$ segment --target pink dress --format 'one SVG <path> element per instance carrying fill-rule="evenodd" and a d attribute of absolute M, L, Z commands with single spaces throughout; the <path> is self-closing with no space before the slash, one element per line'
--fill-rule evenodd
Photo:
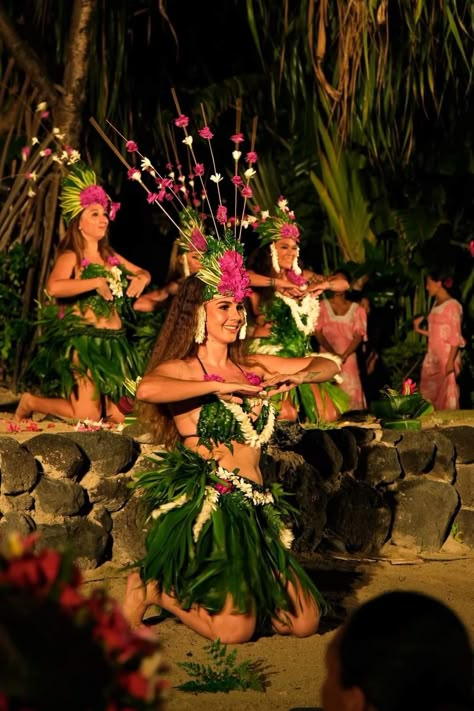
<path fill-rule="evenodd" d="M 461 357 L 459 351 L 455 360 L 455 371 L 447 376 L 445 375 L 446 367 L 451 347 L 462 347 L 466 344 L 461 334 L 462 306 L 456 299 L 450 299 L 432 308 L 428 317 L 428 343 L 427 352 L 422 365 L 420 388 L 421 394 L 434 405 L 436 410 L 453 410 L 459 408 L 459 389 L 456 382 L 456 378 L 459 373 Z"/>
<path fill-rule="evenodd" d="M 367 313 L 359 304 L 352 303 L 345 315 L 338 315 L 334 312 L 328 299 L 322 299 L 320 303 L 320 312 L 317 326 L 336 353 L 342 354 L 355 336 L 362 336 L 365 342 L 367 339 Z M 340 384 L 341 389 L 350 396 L 350 409 L 366 409 L 366 402 L 360 378 L 356 353 L 352 353 L 342 365 L 341 375 L 344 381 Z M 321 352 L 326 351 L 321 345 Z"/>

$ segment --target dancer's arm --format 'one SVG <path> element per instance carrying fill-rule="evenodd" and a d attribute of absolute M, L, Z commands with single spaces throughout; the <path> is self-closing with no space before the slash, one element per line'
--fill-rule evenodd
<path fill-rule="evenodd" d="M 190 379 L 188 368 L 182 361 L 171 361 L 160 365 L 142 378 L 137 390 L 137 400 L 153 403 L 168 403 L 203 397 L 212 394 L 220 396 L 235 393 L 251 396 L 255 396 L 262 390 L 261 386 L 256 386 L 248 384 L 198 380 Z"/>
<path fill-rule="evenodd" d="M 60 255 L 55 263 L 48 279 L 46 288 L 49 296 L 60 298 L 74 297 L 95 290 L 107 301 L 113 301 L 113 296 L 105 277 L 95 277 L 87 279 L 80 279 L 74 278 L 74 272 L 77 265 L 76 256 L 73 252 L 68 251 Z"/>
<path fill-rule="evenodd" d="M 275 385 L 283 386 L 276 391 L 282 392 L 302 383 L 315 383 L 329 381 L 341 371 L 339 357 L 329 358 L 317 355 L 313 357 L 291 358 L 259 354 L 250 362 L 261 367 L 266 374 L 264 382 L 265 388 Z"/>

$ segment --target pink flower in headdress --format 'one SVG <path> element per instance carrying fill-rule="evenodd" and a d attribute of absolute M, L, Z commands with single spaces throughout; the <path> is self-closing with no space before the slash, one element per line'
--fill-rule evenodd
<path fill-rule="evenodd" d="M 233 486 L 232 482 L 225 480 L 223 480 L 219 483 L 215 483 L 215 488 L 219 493 L 223 495 L 231 493 L 234 487 Z"/>
<path fill-rule="evenodd" d="M 248 274 L 243 265 L 243 258 L 240 253 L 234 250 L 227 250 L 218 261 L 221 273 L 221 280 L 218 286 L 219 293 L 231 296 L 239 302 L 251 294 L 250 281 Z"/>
<path fill-rule="evenodd" d="M 202 163 L 196 163 L 195 167 L 194 168 L 194 172 L 196 176 L 201 176 L 203 175 L 205 171 L 204 166 Z"/>
<path fill-rule="evenodd" d="M 306 280 L 302 274 L 298 274 L 292 269 L 288 270 L 287 271 L 287 277 L 289 281 L 298 286 L 301 286 L 307 283 Z"/>
<path fill-rule="evenodd" d="M 26 161 L 31 151 L 31 148 L 28 146 L 24 146 L 21 150 L 21 156 L 23 161 Z"/>
<path fill-rule="evenodd" d="M 225 224 L 227 220 L 227 207 L 223 206 L 224 205 L 219 205 L 217 209 L 216 216 L 218 222 L 222 224 Z"/>
<path fill-rule="evenodd" d="M 181 115 L 177 118 L 176 118 L 174 122 L 176 126 L 181 128 L 185 128 L 188 126 L 189 122 L 189 117 L 186 116 L 182 114 L 179 114 Z"/>
<path fill-rule="evenodd" d="M 138 146 L 136 142 L 132 140 L 128 140 L 125 145 L 127 152 L 132 153 L 137 151 L 138 150 Z"/>
<path fill-rule="evenodd" d="M 127 175 L 128 179 L 133 180 L 140 180 L 141 176 L 141 174 L 139 170 L 135 168 L 134 168 L 127 170 Z"/>
<path fill-rule="evenodd" d="M 236 175 L 231 178 L 231 182 L 236 186 L 238 187 L 242 185 L 243 184 L 243 180 L 242 179 L 239 175 Z"/>
<path fill-rule="evenodd" d="M 114 221 L 117 213 L 121 206 L 121 203 L 116 202 L 112 202 L 110 203 L 109 212 L 109 217 L 111 221 Z"/>
<path fill-rule="evenodd" d="M 258 161 L 258 156 L 256 152 L 255 151 L 251 151 L 247 153 L 246 158 L 246 162 L 250 163 L 251 164 Z"/>
<path fill-rule="evenodd" d="M 156 193 L 150 192 L 149 194 L 148 192 L 147 199 L 146 197 L 148 203 L 151 204 L 158 200 L 158 194 Z"/>
<path fill-rule="evenodd" d="M 199 251 L 203 252 L 207 250 L 208 244 L 207 246 L 207 241 L 205 237 L 199 229 L 196 226 L 191 233 L 190 246 L 193 251 Z"/>
<path fill-rule="evenodd" d="M 103 188 L 97 185 L 91 185 L 81 191 L 79 197 L 81 206 L 83 209 L 95 203 L 99 204 L 105 209 L 103 210 L 108 210 L 109 203 L 109 199 Z"/>
<path fill-rule="evenodd" d="M 448 289 L 450 289 L 453 285 L 453 279 L 450 277 L 448 277 L 443 280 L 443 286 Z"/>
<path fill-rule="evenodd" d="M 107 259 L 107 263 L 113 266 L 117 266 L 120 265 L 120 261 L 117 256 L 113 255 L 109 255 Z"/>
<path fill-rule="evenodd" d="M 299 228 L 295 225 L 286 223 L 282 225 L 280 231 L 281 239 L 292 239 L 298 242 L 300 233 Z"/>
<path fill-rule="evenodd" d="M 244 137 L 242 133 L 238 133 L 233 135 L 232 135 L 230 140 L 237 144 L 244 141 Z"/>
<path fill-rule="evenodd" d="M 246 186 L 242 189 L 241 193 L 244 198 L 251 198 L 253 194 L 252 188 L 250 186 Z"/>
<path fill-rule="evenodd" d="M 208 126 L 204 126 L 203 128 L 198 131 L 199 134 L 201 138 L 209 140 L 213 138 L 214 134 L 213 134 Z"/>
<path fill-rule="evenodd" d="M 471 257 L 474 257 L 474 240 L 471 240 L 469 244 L 469 250 Z"/>
<path fill-rule="evenodd" d="M 409 378 L 408 378 L 403 382 L 402 389 L 402 394 L 404 395 L 408 395 L 416 393 L 417 387 L 416 383 Z"/>

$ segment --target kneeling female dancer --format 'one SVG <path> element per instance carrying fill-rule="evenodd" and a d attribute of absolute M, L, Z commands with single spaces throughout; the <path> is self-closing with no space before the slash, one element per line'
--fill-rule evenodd
<path fill-rule="evenodd" d="M 142 413 L 167 451 L 158 456 L 156 469 L 139 475 L 136 486 L 146 496 L 152 510 L 141 574 L 133 573 L 128 580 L 124 611 L 131 625 L 139 624 L 148 605 L 157 604 L 204 637 L 228 643 L 247 642 L 254 634 L 257 624 L 268 619 L 277 633 L 305 637 L 316 632 L 324 603 L 319 592 L 290 552 L 292 534 L 285 521 L 293 512 L 279 485 L 264 488 L 259 464 L 261 449 L 271 437 L 276 414 L 268 397 L 304 383 L 316 383 L 331 379 L 340 370 L 337 363 L 320 357 L 284 358 L 268 355 L 244 356 L 246 315 L 242 300 L 248 293 L 249 278 L 234 246 L 217 239 L 202 258 L 200 271 L 185 281 L 174 300 L 157 341 L 148 371 L 139 384 L 137 398 L 145 403 Z"/>

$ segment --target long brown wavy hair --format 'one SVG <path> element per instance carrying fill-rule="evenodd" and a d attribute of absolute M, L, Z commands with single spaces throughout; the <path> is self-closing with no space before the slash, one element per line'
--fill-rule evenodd
<path fill-rule="evenodd" d="M 79 225 L 81 213 L 70 221 L 64 237 L 59 244 L 57 250 L 57 257 L 65 252 L 70 251 L 75 252 L 77 265 L 79 268 L 83 258 L 86 245 L 86 241 L 81 233 L 79 229 Z M 109 245 L 107 233 L 98 243 L 99 252 L 103 260 L 106 261 L 108 256 L 115 254 Z"/>
<path fill-rule="evenodd" d="M 197 325 L 198 307 L 204 303 L 204 283 L 198 279 L 196 275 L 192 275 L 183 282 L 173 300 L 164 323 L 156 340 L 151 357 L 146 370 L 146 374 L 152 372 L 159 364 L 169 360 L 182 359 L 190 359 L 196 356 L 199 346 L 195 343 L 194 336 Z M 144 423 L 153 436 L 154 441 L 170 449 L 181 439 L 167 404 L 141 403 L 138 410 L 139 420 Z M 244 364 L 247 362 L 245 342 L 239 340 L 229 345 L 229 355 L 233 362 Z"/>

